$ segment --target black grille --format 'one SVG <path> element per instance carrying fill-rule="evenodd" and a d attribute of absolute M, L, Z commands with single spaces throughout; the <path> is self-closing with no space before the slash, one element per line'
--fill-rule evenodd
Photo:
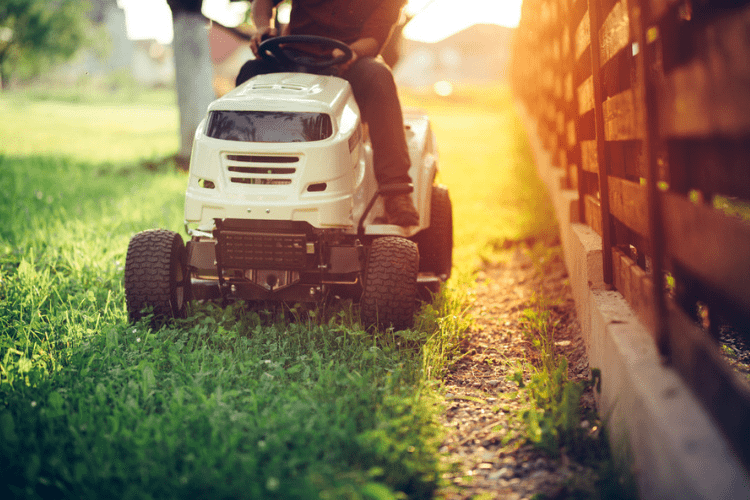
<path fill-rule="evenodd" d="M 233 172 L 249 174 L 257 174 L 280 175 L 285 175 L 294 174 L 297 170 L 294 168 L 275 168 L 253 167 L 229 166 L 227 171 Z"/>
<path fill-rule="evenodd" d="M 277 269 L 304 269 L 306 264 L 306 246 L 307 240 L 305 234 L 277 234 L 253 232 L 222 230 L 219 234 L 218 240 L 219 250 L 223 267 L 228 268 Z"/>
<path fill-rule="evenodd" d="M 255 163 L 295 163 L 299 161 L 299 157 L 295 156 L 271 156 L 249 155 L 227 155 L 227 159 L 231 161 Z"/>
<path fill-rule="evenodd" d="M 292 180 L 290 179 L 280 179 L 258 178 L 253 178 L 233 177 L 229 179 L 231 182 L 236 183 L 258 185 L 287 185 L 291 184 Z"/>

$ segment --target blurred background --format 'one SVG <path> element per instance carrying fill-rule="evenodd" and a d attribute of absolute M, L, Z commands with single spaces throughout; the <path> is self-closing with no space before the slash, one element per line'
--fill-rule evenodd
<path fill-rule="evenodd" d="M 8 0 L 0 9 L 0 74 L 3 89 L 25 87 L 32 85 L 79 86 L 92 85 L 113 90 L 137 86 L 170 87 L 175 85 L 175 50 L 181 46 L 175 43 L 173 18 L 181 13 L 200 13 L 208 22 L 207 34 L 214 92 L 219 96 L 233 87 L 233 81 L 241 65 L 252 56 L 245 38 L 254 30 L 249 18 L 251 2 L 222 0 L 140 0 L 53 0 L 54 8 L 45 0 Z M 465 1 L 459 9 L 452 0 L 410 0 L 386 53 L 400 85 L 415 88 L 431 87 L 441 94 L 449 93 L 452 85 L 463 82 L 505 81 L 512 33 L 519 20 L 521 0 L 499 2 L 491 0 Z M 286 0 L 278 8 L 278 22 L 288 21 L 289 4 Z"/>

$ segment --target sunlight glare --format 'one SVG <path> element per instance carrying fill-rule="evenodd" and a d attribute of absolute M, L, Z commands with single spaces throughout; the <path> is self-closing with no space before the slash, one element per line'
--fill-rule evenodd
<path fill-rule="evenodd" d="M 437 82 L 433 85 L 433 89 L 436 94 L 442 97 L 446 97 L 450 96 L 453 92 L 453 86 L 450 82 L 445 80 L 442 80 Z"/>
<path fill-rule="evenodd" d="M 513 28 L 518 26 L 520 18 L 522 0 L 473 0 L 459 4 L 453 0 L 409 0 L 405 10 L 408 15 L 417 15 L 406 27 L 403 34 L 407 38 L 418 41 L 429 43 L 439 41 L 476 23 L 495 24 Z"/>

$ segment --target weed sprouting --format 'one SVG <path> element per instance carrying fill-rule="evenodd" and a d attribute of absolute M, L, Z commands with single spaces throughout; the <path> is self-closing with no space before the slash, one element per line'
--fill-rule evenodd
<path fill-rule="evenodd" d="M 427 379 L 440 379 L 457 355 L 462 335 L 470 328 L 472 319 L 468 311 L 472 299 L 468 294 L 470 275 L 462 275 L 447 285 L 443 285 L 440 293 L 435 296 L 432 304 L 424 304 L 416 319 L 415 330 L 421 332 L 429 332 L 429 336 L 425 339 L 423 349 L 422 368 Z"/>
<path fill-rule="evenodd" d="M 584 410 L 581 405 L 581 397 L 588 387 L 596 387 L 600 377 L 598 370 L 592 370 L 592 380 L 575 382 L 569 379 L 567 358 L 556 353 L 554 335 L 559 325 L 553 318 L 547 300 L 534 295 L 531 302 L 532 306 L 524 310 L 520 324 L 525 338 L 533 349 L 532 361 L 518 364 L 511 378 L 520 386 L 516 396 L 523 402 L 513 426 L 525 440 L 552 457 L 557 457 L 564 453 L 568 458 L 594 469 L 597 476 L 588 481 L 570 485 L 571 491 L 577 491 L 587 498 L 635 498 L 636 492 L 633 476 L 626 464 L 616 465 L 609 446 L 605 426 L 593 410 Z M 506 444 L 514 437 L 510 434 L 505 437 Z"/>
<path fill-rule="evenodd" d="M 545 299 L 538 296 L 534 295 L 531 300 L 533 307 L 527 308 L 523 311 L 519 325 L 524 335 L 525 339 L 529 342 L 535 353 L 539 354 L 540 360 L 540 368 L 543 373 L 550 374 L 556 372 L 559 364 L 559 358 L 555 352 L 554 337 L 554 333 L 559 323 L 558 321 L 553 321 Z"/>

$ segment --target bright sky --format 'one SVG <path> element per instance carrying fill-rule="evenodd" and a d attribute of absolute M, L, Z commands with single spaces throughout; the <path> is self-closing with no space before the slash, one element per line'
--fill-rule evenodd
<path fill-rule="evenodd" d="M 404 30 L 404 36 L 414 40 L 426 42 L 435 42 L 476 23 L 498 24 L 509 27 L 517 27 L 520 18 L 521 0 L 467 0 L 460 2 L 453 0 L 409 0 L 405 11 L 417 15 Z M 133 39 L 151 38 L 167 44 L 172 40 L 171 14 L 165 0 L 117 0 L 118 5 L 125 9 L 128 36 Z M 231 3 L 227 0 L 203 0 L 203 11 L 207 16 L 229 26 L 236 25 L 242 17 L 247 4 L 240 2 Z"/>

